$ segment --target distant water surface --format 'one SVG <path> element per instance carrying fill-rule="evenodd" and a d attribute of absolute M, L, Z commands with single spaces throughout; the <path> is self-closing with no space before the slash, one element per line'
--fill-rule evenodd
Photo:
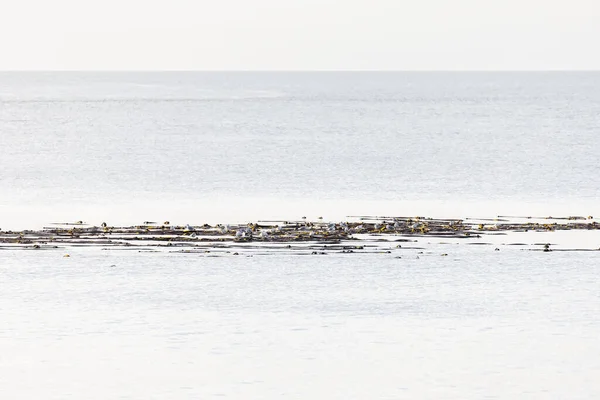
<path fill-rule="evenodd" d="M 287 73 L 221 72 L 117 73 L 0 73 L 0 220 L 4 226 L 30 227 L 60 219 L 118 223 L 139 223 L 140 219 L 171 219 L 184 223 L 222 222 L 222 218 L 245 221 L 263 217 L 299 218 L 304 215 L 336 219 L 359 213 L 415 214 L 421 212 L 461 216 L 466 212 L 501 213 L 505 211 L 590 213 L 598 209 L 596 200 L 600 197 L 599 131 L 600 127 L 600 72 L 534 73 Z"/>

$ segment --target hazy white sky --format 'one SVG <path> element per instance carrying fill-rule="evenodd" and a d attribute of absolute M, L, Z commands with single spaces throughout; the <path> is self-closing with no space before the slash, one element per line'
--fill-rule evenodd
<path fill-rule="evenodd" d="M 231 69 L 288 70 L 338 70 L 375 69 L 400 70 L 593 69 L 600 69 L 600 0 L 242 0 L 0 0 L 0 69 L 190 69 L 213 70 Z"/>

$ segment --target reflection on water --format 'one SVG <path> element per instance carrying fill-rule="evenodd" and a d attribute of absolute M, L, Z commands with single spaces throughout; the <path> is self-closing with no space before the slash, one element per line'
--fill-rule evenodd
<path fill-rule="evenodd" d="M 125 399 L 156 398 L 190 399 L 223 396 L 251 398 L 375 398 L 435 398 L 442 392 L 444 398 L 560 398 L 595 399 L 600 392 L 596 377 L 600 372 L 597 311 L 600 305 L 597 287 L 597 253 L 543 253 L 504 249 L 500 252 L 477 246 L 440 245 L 450 256 L 441 258 L 438 253 L 397 259 L 387 255 L 331 255 L 319 258 L 282 256 L 210 258 L 188 255 L 76 250 L 65 260 L 60 252 L 0 252 L 2 326 L 0 330 L 0 385 L 8 398 L 90 399 L 121 398 Z"/>

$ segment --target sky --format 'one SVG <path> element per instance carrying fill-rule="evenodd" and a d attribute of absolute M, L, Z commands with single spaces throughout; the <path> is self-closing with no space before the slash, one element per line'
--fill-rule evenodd
<path fill-rule="evenodd" d="M 600 69 L 600 0 L 253 0 L 6 0 L 0 0 L 0 70 L 596 70 Z"/>

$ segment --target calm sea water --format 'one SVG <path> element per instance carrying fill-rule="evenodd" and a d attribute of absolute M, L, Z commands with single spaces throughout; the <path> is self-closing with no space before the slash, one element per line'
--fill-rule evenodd
<path fill-rule="evenodd" d="M 0 394 L 7 399 L 195 399 L 199 398 L 480 399 L 596 399 L 600 396 L 599 277 L 597 252 L 534 252 L 502 245 L 503 237 L 494 237 L 491 247 L 420 241 L 428 250 L 400 250 L 402 259 L 389 254 L 331 254 L 316 257 L 286 255 L 222 257 L 77 248 L 39 251 L 0 249 Z M 175 223 L 236 222 L 274 218 L 340 220 L 355 214 L 419 215 L 461 217 L 521 213 L 525 215 L 600 215 L 600 166 L 596 159 L 600 149 L 600 73 L 0 73 L 0 228 L 30 228 L 58 221 L 122 224 L 168 219 Z M 589 249 L 600 245 L 596 231 L 516 235 L 515 242 L 585 241 Z"/>
<path fill-rule="evenodd" d="M 546 399 L 550 398 L 597 399 L 600 394 L 599 288 L 598 253 L 526 252 L 508 249 L 496 252 L 486 246 L 440 245 L 416 259 L 416 252 L 407 250 L 399 260 L 384 254 L 371 255 L 283 256 L 206 258 L 195 255 L 145 254 L 121 251 L 73 250 L 69 259 L 56 251 L 0 251 L 0 386 L 5 399 L 195 399 L 199 398 L 322 399 Z M 444 250 L 449 257 L 438 256 Z"/>
<path fill-rule="evenodd" d="M 240 222 L 260 218 L 298 218 L 302 216 L 339 219 L 349 215 L 386 212 L 395 215 L 434 214 L 463 217 L 465 213 L 498 214 L 511 212 L 558 214 L 600 213 L 600 164 L 596 161 L 600 148 L 600 73 L 582 73 L 0 73 L 0 227 L 25 228 L 59 220 L 117 224 L 166 219 L 180 223 Z"/>

